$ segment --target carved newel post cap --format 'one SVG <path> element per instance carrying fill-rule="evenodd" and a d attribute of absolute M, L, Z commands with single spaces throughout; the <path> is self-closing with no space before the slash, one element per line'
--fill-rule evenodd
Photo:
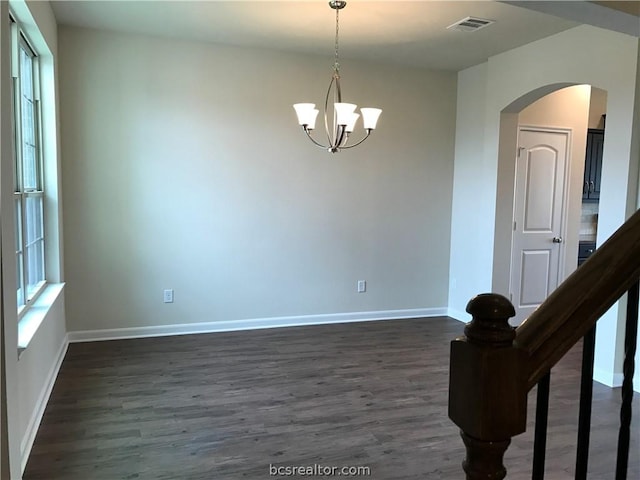
<path fill-rule="evenodd" d="M 505 297 L 499 294 L 488 293 L 478 295 L 470 300 L 465 310 L 472 315 L 472 321 L 467 324 L 465 328 L 465 335 L 469 341 L 490 346 L 499 347 L 511 345 L 515 337 L 515 329 L 508 322 L 509 318 L 515 316 L 515 310 L 511 302 Z"/>

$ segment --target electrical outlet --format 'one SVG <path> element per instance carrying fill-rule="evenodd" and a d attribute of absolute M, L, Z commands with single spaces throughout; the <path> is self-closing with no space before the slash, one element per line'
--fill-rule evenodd
<path fill-rule="evenodd" d="M 358 293 L 362 293 L 366 292 L 366 280 L 358 280 L 357 285 L 357 291 Z"/>
<path fill-rule="evenodd" d="M 172 289 L 165 289 L 163 293 L 163 299 L 164 303 L 173 303 L 174 301 L 174 290 Z"/>

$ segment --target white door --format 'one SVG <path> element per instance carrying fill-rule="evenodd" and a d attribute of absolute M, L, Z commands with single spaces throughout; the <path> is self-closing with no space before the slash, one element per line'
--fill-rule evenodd
<path fill-rule="evenodd" d="M 529 129 L 521 128 L 519 132 L 518 151 L 516 162 L 515 198 L 511 272 L 511 297 L 517 313 L 513 323 L 519 324 L 535 310 L 558 285 L 560 277 L 560 255 L 563 244 L 562 234 L 564 203 L 565 170 L 568 163 L 568 132 Z"/>

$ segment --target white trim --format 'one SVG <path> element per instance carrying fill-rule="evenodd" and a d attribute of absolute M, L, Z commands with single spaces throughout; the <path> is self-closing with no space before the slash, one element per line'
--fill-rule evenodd
<path fill-rule="evenodd" d="M 624 377 L 622 373 L 617 373 L 604 370 L 600 368 L 594 367 L 593 379 L 598 382 L 607 386 L 613 388 L 621 387 L 623 382 Z M 638 387 L 636 385 L 636 390 Z"/>
<path fill-rule="evenodd" d="M 28 345 L 51 308 L 51 307 L 57 300 L 64 288 L 65 283 L 48 283 L 38 297 L 28 308 L 18 322 L 18 348 L 21 350 L 27 349 Z"/>
<path fill-rule="evenodd" d="M 31 418 L 29 422 L 21 443 L 20 449 L 21 453 L 21 471 L 23 474 L 30 455 L 33 444 L 41 422 L 54 385 L 69 345 L 68 335 L 65 335 L 57 355 L 56 359 L 47 375 L 47 379 L 41 391 Z"/>
<path fill-rule="evenodd" d="M 463 312 L 459 310 L 451 308 L 447 308 L 447 315 L 452 318 L 456 320 L 464 323 L 468 323 L 471 319 L 471 315 L 465 312 Z"/>
<path fill-rule="evenodd" d="M 345 313 L 263 318 L 209 322 L 150 326 L 96 330 L 72 331 L 67 334 L 69 343 L 135 338 L 192 334 L 261 329 L 324 324 L 345 323 L 371 321 L 404 319 L 426 317 L 447 316 L 447 308 L 422 308 L 414 309 Z"/>

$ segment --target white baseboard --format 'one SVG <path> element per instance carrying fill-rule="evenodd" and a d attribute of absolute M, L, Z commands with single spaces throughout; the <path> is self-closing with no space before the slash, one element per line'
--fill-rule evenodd
<path fill-rule="evenodd" d="M 622 386 L 623 378 L 623 374 L 606 371 L 598 368 L 594 368 L 593 379 L 598 382 L 612 388 L 616 388 Z"/>
<path fill-rule="evenodd" d="M 238 320 L 138 327 L 97 330 L 72 331 L 67 334 L 69 343 L 135 338 L 221 332 L 298 326 L 371 321 L 406 319 L 412 318 L 446 316 L 447 308 L 421 308 L 413 309 L 345 313 L 263 318 Z"/>
<path fill-rule="evenodd" d="M 471 315 L 465 312 L 450 308 L 448 308 L 447 311 L 447 315 L 452 318 L 461 322 L 466 323 L 470 322 L 471 320 Z"/>
<path fill-rule="evenodd" d="M 36 402 L 36 406 L 30 419 L 25 433 L 21 442 L 20 450 L 21 454 L 21 472 L 24 473 L 30 453 L 50 396 L 69 345 L 68 335 L 65 335 L 54 362 L 51 367 L 47 375 L 45 383 Z"/>

